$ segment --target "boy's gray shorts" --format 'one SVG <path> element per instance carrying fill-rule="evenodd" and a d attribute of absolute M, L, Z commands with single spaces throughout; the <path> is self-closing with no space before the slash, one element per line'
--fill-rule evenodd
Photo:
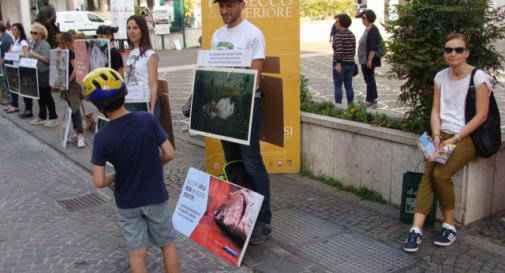
<path fill-rule="evenodd" d="M 172 223 L 172 215 L 169 210 L 167 201 L 162 203 L 144 206 L 139 208 L 125 209 L 117 208 L 118 223 L 127 242 L 127 247 L 129 251 L 144 249 L 147 245 L 147 239 L 156 246 L 161 247 L 165 246 L 173 242 L 175 242 L 177 234 Z"/>

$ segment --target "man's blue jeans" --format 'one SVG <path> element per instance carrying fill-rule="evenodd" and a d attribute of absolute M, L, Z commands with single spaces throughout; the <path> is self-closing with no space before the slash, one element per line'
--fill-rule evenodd
<path fill-rule="evenodd" d="M 342 62 L 341 64 L 342 70 L 340 74 L 336 73 L 335 66 L 332 67 L 333 75 L 334 87 L 335 103 L 342 103 L 342 99 L 343 95 L 342 90 L 342 83 L 346 90 L 346 96 L 349 105 L 353 102 L 354 93 L 352 85 L 352 81 L 355 63 L 348 63 Z"/>
<path fill-rule="evenodd" d="M 224 152 L 226 162 L 229 162 L 237 160 L 242 160 L 247 171 L 253 181 L 253 190 L 264 196 L 264 200 L 259 213 L 258 222 L 267 223 L 271 223 L 270 192 L 270 186 L 269 177 L 263 162 L 260 150 L 260 145 L 259 132 L 261 120 L 261 108 L 260 99 L 256 97 L 254 105 L 252 124 L 251 128 L 250 145 L 243 145 L 226 141 L 221 141 Z"/>

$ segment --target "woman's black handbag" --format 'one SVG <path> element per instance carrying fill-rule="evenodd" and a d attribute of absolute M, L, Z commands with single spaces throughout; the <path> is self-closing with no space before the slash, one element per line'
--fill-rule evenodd
<path fill-rule="evenodd" d="M 358 75 L 358 67 L 356 63 L 354 63 L 353 77 Z"/>
<path fill-rule="evenodd" d="M 493 92 L 491 92 L 489 100 L 489 111 L 487 119 L 482 125 L 473 132 L 470 136 L 475 146 L 476 154 L 482 157 L 488 158 L 495 154 L 499 149 L 501 145 L 501 140 L 500 117 L 499 111 Z M 467 124 L 475 115 L 476 111 L 476 89 L 474 83 L 474 78 L 477 68 L 474 68 L 471 75 L 470 85 L 468 91 L 465 104 L 465 120 Z"/>

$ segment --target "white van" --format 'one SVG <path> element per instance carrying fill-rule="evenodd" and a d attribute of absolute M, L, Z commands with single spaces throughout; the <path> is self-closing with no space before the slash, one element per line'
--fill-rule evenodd
<path fill-rule="evenodd" d="M 73 29 L 78 32 L 81 32 L 87 35 L 96 35 L 96 31 L 99 25 L 110 25 L 110 21 L 102 19 L 101 17 L 94 13 L 86 11 L 62 11 L 56 13 L 57 17 L 56 21 L 59 26 L 60 32 L 65 32 Z"/>

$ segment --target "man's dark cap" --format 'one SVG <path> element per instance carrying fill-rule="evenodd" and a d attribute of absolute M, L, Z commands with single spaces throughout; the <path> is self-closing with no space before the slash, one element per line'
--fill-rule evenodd
<path fill-rule="evenodd" d="M 213 4 L 214 3 L 225 2 L 233 3 L 238 2 L 244 2 L 244 0 L 214 0 Z"/>

